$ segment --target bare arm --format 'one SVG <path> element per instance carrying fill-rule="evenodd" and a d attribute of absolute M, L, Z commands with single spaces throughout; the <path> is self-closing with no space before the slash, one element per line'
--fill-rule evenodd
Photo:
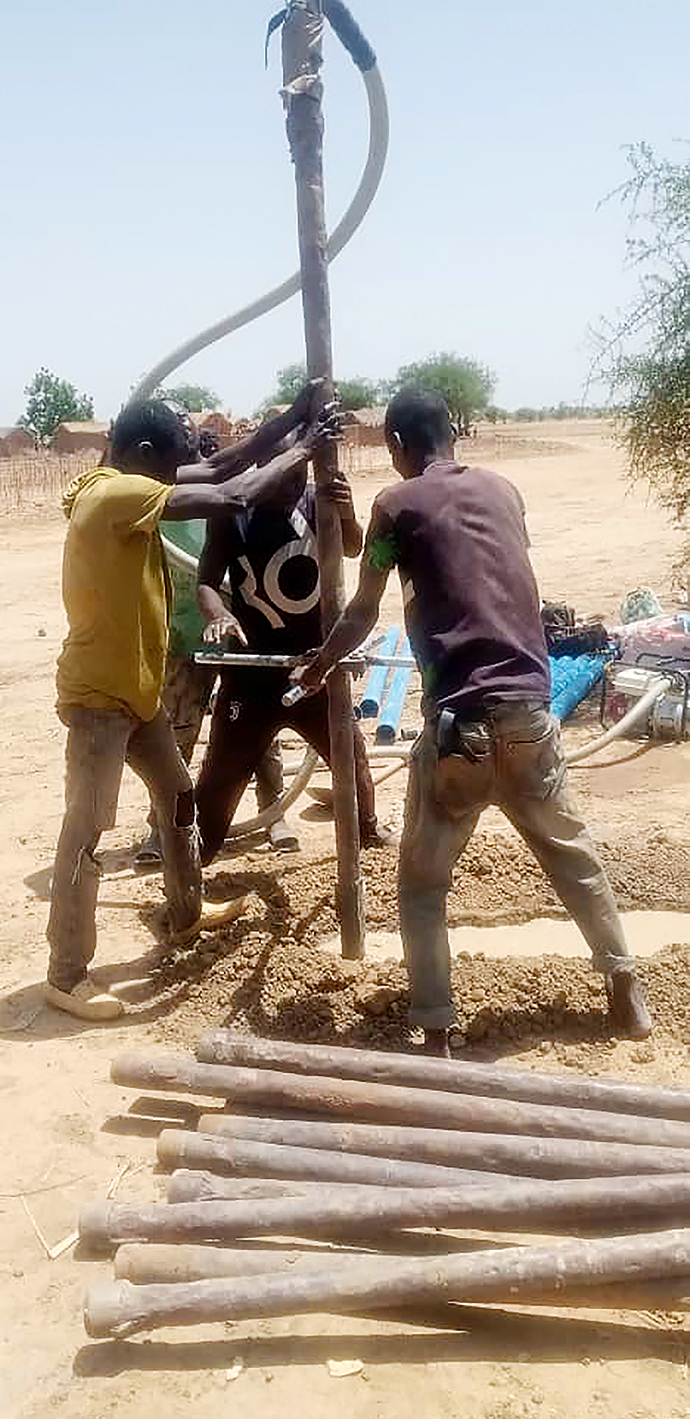
<path fill-rule="evenodd" d="M 265 459 L 286 436 L 303 425 L 311 424 L 318 413 L 323 380 L 313 380 L 306 384 L 288 410 L 263 424 L 256 432 L 219 451 L 206 461 L 191 465 L 185 465 L 177 470 L 177 485 L 217 484 L 238 475 Z"/>
<path fill-rule="evenodd" d="M 364 540 L 363 530 L 357 518 L 350 486 L 344 476 L 331 480 L 324 490 L 328 497 L 336 503 L 340 519 L 344 554 L 347 558 L 357 558 L 362 551 Z"/>
<path fill-rule="evenodd" d="M 246 646 L 247 639 L 239 623 L 225 604 L 220 590 L 228 568 L 227 544 L 221 525 L 209 531 L 199 563 L 197 597 L 199 607 L 205 622 L 204 641 L 211 644 L 219 644 L 235 639 Z"/>
<path fill-rule="evenodd" d="M 213 519 L 257 506 L 288 495 L 289 488 L 307 458 L 311 457 L 311 447 L 306 444 L 298 444 L 263 467 L 239 474 L 226 482 L 178 484 L 169 498 L 165 511 L 165 520 Z"/>

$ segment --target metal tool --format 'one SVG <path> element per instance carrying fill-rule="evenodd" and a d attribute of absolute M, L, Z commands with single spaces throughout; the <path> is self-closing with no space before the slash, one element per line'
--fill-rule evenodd
<path fill-rule="evenodd" d="M 197 652 L 194 657 L 196 664 L 215 666 L 219 668 L 239 668 L 272 669 L 290 671 L 305 663 L 304 657 L 281 654 L 259 654 L 248 652 L 232 652 L 214 648 Z M 344 658 L 339 664 L 342 669 L 358 674 L 373 666 L 390 667 L 398 669 L 414 669 L 417 662 L 411 657 L 377 656 L 366 652 L 359 652 Z M 302 700 L 309 693 L 297 682 L 289 688 L 282 697 L 282 703 L 285 708 L 291 708 Z"/>

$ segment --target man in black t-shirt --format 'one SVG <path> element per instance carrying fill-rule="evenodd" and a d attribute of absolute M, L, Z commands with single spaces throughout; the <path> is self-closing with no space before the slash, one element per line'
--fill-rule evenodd
<path fill-rule="evenodd" d="M 486 805 L 499 804 L 534 853 L 591 947 L 594 964 L 605 976 L 612 1023 L 623 1033 L 639 1039 L 649 1035 L 652 1024 L 607 878 L 592 841 L 569 796 L 558 724 L 549 712 L 550 677 L 537 588 L 530 562 L 522 499 L 512 485 L 497 474 L 455 464 L 450 417 L 443 399 L 411 389 L 394 398 L 385 416 L 388 447 L 403 484 L 383 491 L 373 506 L 357 592 L 316 658 L 292 675 L 306 690 L 317 691 L 333 665 L 359 645 L 373 628 L 390 571 L 399 568 L 409 637 L 424 680 L 425 730 L 412 750 L 399 876 L 401 929 L 412 994 L 412 1021 L 424 1028 L 428 1052 L 448 1054 L 448 1031 L 454 1018 L 445 905 L 453 868 Z"/>
<path fill-rule="evenodd" d="M 232 639 L 238 625 L 251 652 L 300 655 L 321 641 L 319 573 L 316 540 L 316 491 L 305 466 L 288 504 L 263 506 L 260 517 L 248 516 L 210 529 L 199 567 L 199 604 L 207 624 L 206 639 L 220 643 Z M 196 789 L 196 795 L 203 861 L 208 864 L 219 850 L 246 787 L 270 743 L 281 728 L 293 728 L 330 763 L 330 740 L 326 691 L 287 710 L 281 703 L 289 682 L 287 674 L 273 669 L 223 668 L 207 747 Z M 391 837 L 377 827 L 374 788 L 361 731 L 354 725 L 355 761 L 361 839 L 363 846 L 387 845 Z M 339 479 L 328 487 L 328 495 L 338 501 L 346 556 L 358 556 L 362 546 L 362 531 L 357 521 L 348 484 Z M 226 609 L 219 592 L 226 576 L 230 584 L 230 614 Z"/>

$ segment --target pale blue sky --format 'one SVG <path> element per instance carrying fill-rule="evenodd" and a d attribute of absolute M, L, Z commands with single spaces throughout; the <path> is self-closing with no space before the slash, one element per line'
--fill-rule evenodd
<path fill-rule="evenodd" d="M 625 176 L 623 145 L 644 138 L 668 155 L 689 134 L 687 69 L 690 50 L 690 8 L 685 0 L 498 0 L 482 5 L 461 0 L 354 0 L 353 8 L 377 50 L 390 98 L 393 143 L 385 183 L 367 223 L 332 270 L 336 370 L 380 377 L 435 349 L 450 348 L 487 362 L 498 374 L 498 400 L 510 407 L 579 398 L 588 367 L 588 327 L 627 298 L 632 278 L 623 272 L 625 219 L 614 204 L 597 211 L 597 202 Z M 11 422 L 23 409 L 23 386 L 43 363 L 94 395 L 99 417 L 112 415 L 135 378 L 181 339 L 259 294 L 295 269 L 294 190 L 283 131 L 277 43 L 267 75 L 261 59 L 265 26 L 279 0 L 6 0 L 2 8 L 2 83 L 0 87 L 0 210 L 2 225 L 0 423 Z M 301 310 L 297 300 L 188 364 L 178 377 L 209 382 L 235 412 L 251 410 L 269 391 L 276 368 L 302 356 Z M 358 74 L 330 36 L 327 51 L 327 197 L 332 226 L 353 192 L 366 150 L 365 103 Z"/>

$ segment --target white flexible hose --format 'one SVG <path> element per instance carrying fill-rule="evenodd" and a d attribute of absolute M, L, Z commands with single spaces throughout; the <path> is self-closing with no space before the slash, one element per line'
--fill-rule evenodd
<path fill-rule="evenodd" d="M 268 828 L 280 819 L 306 788 L 319 762 L 319 755 L 315 750 L 309 749 L 300 763 L 287 762 L 284 771 L 287 776 L 294 774 L 294 780 L 289 789 L 266 810 L 254 818 L 232 825 L 225 836 L 232 838 L 243 836 Z M 588 758 L 622 737 L 642 719 L 647 715 L 660 696 L 664 694 L 672 683 L 667 678 L 661 677 L 655 682 L 626 715 L 604 734 L 565 755 L 567 765 L 571 766 Z M 412 745 L 391 746 L 369 748 L 367 757 L 370 762 L 394 758 L 402 761 L 383 777 L 388 778 L 399 769 L 402 770 L 409 758 Z"/>
<path fill-rule="evenodd" d="M 225 840 L 248 835 L 267 829 L 283 818 L 285 813 L 303 792 L 312 776 L 319 759 L 318 751 L 308 748 L 290 787 L 262 812 L 252 818 L 232 824 L 226 831 Z"/>
<path fill-rule="evenodd" d="M 389 116 L 385 87 L 378 67 L 374 66 L 362 74 L 369 105 L 369 149 L 366 163 L 358 189 L 347 211 L 329 239 L 327 250 L 329 261 L 333 261 L 350 240 L 364 219 L 376 195 L 383 175 L 389 143 Z M 301 273 L 297 272 L 280 285 L 235 313 L 220 320 L 186 341 L 157 363 L 136 386 L 132 398 L 148 397 L 166 378 L 199 352 L 279 306 L 301 290 Z"/>
<path fill-rule="evenodd" d="M 577 749 L 571 751 L 565 755 L 567 765 L 573 765 L 598 752 L 609 744 L 622 737 L 646 715 L 660 696 L 670 688 L 671 682 L 668 678 L 661 677 L 656 680 L 628 713 L 610 729 L 600 736 Z"/>

